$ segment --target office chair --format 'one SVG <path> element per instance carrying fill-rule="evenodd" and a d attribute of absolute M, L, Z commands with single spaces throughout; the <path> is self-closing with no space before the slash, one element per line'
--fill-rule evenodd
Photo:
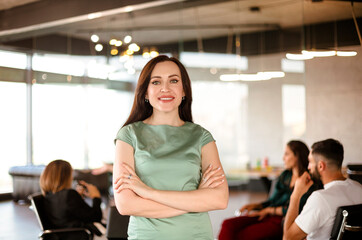
<path fill-rule="evenodd" d="M 362 204 L 357 204 L 359 205 L 342 206 L 337 209 L 336 217 L 334 223 L 331 234 L 330 240 L 337 240 L 362 239 Z"/>
<path fill-rule="evenodd" d="M 119 214 L 119 213 L 115 206 L 110 206 L 107 221 L 107 228 L 106 235 L 108 240 L 126 240 L 128 237 L 128 233 L 127 235 L 129 220 L 129 216 Z"/>
<path fill-rule="evenodd" d="M 362 164 L 348 164 L 347 167 L 347 173 L 349 178 L 353 180 L 357 181 L 362 184 Z"/>
<path fill-rule="evenodd" d="M 36 193 L 29 196 L 29 200 L 31 201 L 32 206 L 35 213 L 41 229 L 41 233 L 39 234 L 39 238 L 45 240 L 93 240 L 93 233 L 89 230 L 85 228 L 65 228 L 57 229 L 52 226 L 48 218 L 44 208 L 44 199 L 45 199 L 43 195 L 39 193 Z"/>

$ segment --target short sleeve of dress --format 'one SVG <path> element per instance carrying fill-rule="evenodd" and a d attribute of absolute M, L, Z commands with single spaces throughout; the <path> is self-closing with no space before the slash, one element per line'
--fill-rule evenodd
<path fill-rule="evenodd" d="M 132 129 L 129 124 L 126 126 L 122 127 L 118 132 L 114 141 L 115 144 L 117 140 L 120 140 L 129 144 L 133 147 L 135 147 L 134 145 L 133 136 Z"/>
<path fill-rule="evenodd" d="M 213 137 L 209 131 L 203 128 L 202 129 L 202 134 L 201 143 L 201 147 L 202 147 L 207 144 L 213 141 L 215 141 Z"/>

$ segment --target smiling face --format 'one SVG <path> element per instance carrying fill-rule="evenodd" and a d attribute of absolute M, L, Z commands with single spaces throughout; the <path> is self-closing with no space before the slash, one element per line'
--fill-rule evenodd
<path fill-rule="evenodd" d="M 182 98 L 185 94 L 183 88 L 180 69 L 178 67 L 174 62 L 168 61 L 157 63 L 152 72 L 146 95 L 146 97 L 153 108 L 153 113 L 162 112 L 167 113 L 174 112 L 178 114 L 178 108 L 181 103 Z"/>

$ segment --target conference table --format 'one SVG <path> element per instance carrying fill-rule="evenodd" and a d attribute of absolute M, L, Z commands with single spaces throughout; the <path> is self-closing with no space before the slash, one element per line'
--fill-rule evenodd
<path fill-rule="evenodd" d="M 265 187 L 265 188 L 269 193 L 272 183 L 272 181 L 278 177 L 282 172 L 285 169 L 282 167 L 269 166 L 265 168 L 240 169 L 233 169 L 228 171 L 227 174 L 228 178 L 237 179 L 246 178 L 251 179 L 255 179 L 260 180 Z"/>

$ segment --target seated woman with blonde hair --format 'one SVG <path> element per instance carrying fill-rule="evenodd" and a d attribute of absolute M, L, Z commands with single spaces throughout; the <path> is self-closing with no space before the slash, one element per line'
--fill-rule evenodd
<path fill-rule="evenodd" d="M 40 187 L 45 198 L 44 201 L 44 208 L 47 214 L 48 219 L 55 228 L 80 227 L 84 227 L 88 229 L 93 233 L 97 235 L 101 234 L 97 228 L 93 224 L 93 222 L 100 222 L 102 218 L 102 212 L 100 206 L 101 202 L 99 190 L 94 185 L 81 181 L 81 184 L 84 186 L 85 190 L 78 189 L 76 190 L 72 189 L 73 175 L 72 177 L 73 170 L 69 162 L 62 160 L 54 160 L 48 164 L 42 173 L 40 179 Z M 90 207 L 84 200 L 82 195 L 93 199 L 93 203 Z"/>

